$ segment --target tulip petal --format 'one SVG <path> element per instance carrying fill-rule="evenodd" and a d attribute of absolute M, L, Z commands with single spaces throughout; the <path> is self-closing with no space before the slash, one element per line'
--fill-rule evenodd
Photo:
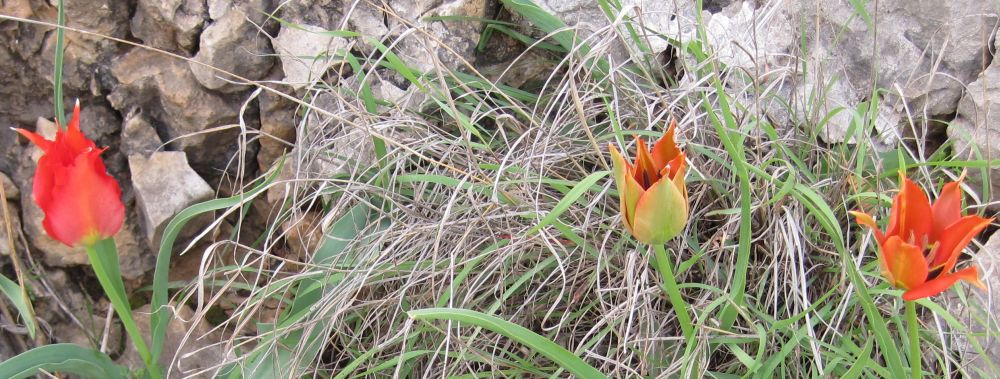
<path fill-rule="evenodd" d="M 60 131 L 57 135 L 56 141 L 63 140 L 57 143 L 67 148 L 74 158 L 79 155 L 96 148 L 95 143 L 89 139 L 83 134 L 79 125 L 80 111 L 80 106 L 78 101 L 74 107 L 71 120 L 69 121 L 65 132 Z"/>
<path fill-rule="evenodd" d="M 662 244 L 678 235 L 684 229 L 688 216 L 688 209 L 684 196 L 678 189 L 673 181 L 663 178 L 652 185 L 642 196 L 636 205 L 635 219 L 633 221 L 633 235 L 641 242 L 648 244 Z"/>
<path fill-rule="evenodd" d="M 637 144 L 637 148 L 636 161 L 634 169 L 634 179 L 645 189 L 650 188 L 653 184 L 659 180 L 659 171 L 655 165 L 652 157 L 645 142 L 637 136 L 636 138 Z"/>
<path fill-rule="evenodd" d="M 632 226 L 636 204 L 645 191 L 634 178 L 631 172 L 633 168 L 614 146 L 609 143 L 609 149 L 611 153 L 613 161 L 613 173 L 619 194 L 620 206 L 620 212 L 622 213 L 623 221 L 628 231 L 633 234 Z"/>
<path fill-rule="evenodd" d="M 47 152 L 51 147 L 53 142 L 46 139 L 40 135 L 23 129 L 17 128 L 15 131 L 20 134 L 26 138 L 44 152 Z"/>
<path fill-rule="evenodd" d="M 685 209 L 689 209 L 688 196 L 685 179 L 686 173 L 686 162 L 684 153 L 682 152 L 672 161 L 671 165 L 676 165 L 676 169 L 671 167 L 672 172 L 669 176 L 678 190 L 683 194 Z"/>
<path fill-rule="evenodd" d="M 961 178 L 959 181 L 947 183 L 943 188 L 940 195 L 932 205 L 933 223 L 933 227 L 930 238 L 931 241 L 937 241 L 946 228 L 956 222 L 961 218 L 962 198 L 962 193 L 960 188 Z"/>
<path fill-rule="evenodd" d="M 990 224 L 993 220 L 974 215 L 970 215 L 964 217 L 953 223 L 942 232 L 932 253 L 931 267 L 935 269 L 943 266 L 943 273 L 949 273 L 954 267 L 962 251 L 971 241 L 978 234 Z"/>
<path fill-rule="evenodd" d="M 876 240 L 881 246 L 885 241 L 885 236 L 882 232 L 878 227 L 873 217 L 863 212 L 859 211 L 849 211 L 848 213 L 855 217 L 857 223 L 864 226 L 868 227 L 875 234 Z"/>
<path fill-rule="evenodd" d="M 929 269 L 923 253 L 919 247 L 905 242 L 899 236 L 889 236 L 882 248 L 882 252 L 885 258 L 887 266 L 892 277 L 893 285 L 898 288 L 908 289 L 912 289 L 924 283 L 927 279 Z"/>
<path fill-rule="evenodd" d="M 108 174 L 100 156 L 101 151 L 93 150 L 78 156 L 72 165 L 61 167 L 61 171 L 56 172 L 54 183 L 50 189 L 51 201 L 42 208 L 45 213 L 43 225 L 51 237 L 71 247 L 81 243 L 87 244 L 114 235 L 120 228 L 124 219 L 124 207 L 120 199 L 120 189 L 116 181 Z"/>
<path fill-rule="evenodd" d="M 950 288 L 956 281 L 961 280 L 968 282 L 982 289 L 985 289 L 985 285 L 979 278 L 978 270 L 974 267 L 969 267 L 954 273 L 945 274 L 907 291 L 903 295 L 903 299 L 907 301 L 912 301 L 927 297 L 936 295 Z"/>
<path fill-rule="evenodd" d="M 905 242 L 922 245 L 926 243 L 933 224 L 930 202 L 922 189 L 903 175 L 900 191 L 894 199 L 886 236 L 896 235 L 902 237 Z"/>
<path fill-rule="evenodd" d="M 655 167 L 663 169 L 662 168 L 671 163 L 681 152 L 676 143 L 674 138 L 676 126 L 676 121 L 672 119 L 667 130 L 655 144 L 652 149 L 652 157 Z"/>

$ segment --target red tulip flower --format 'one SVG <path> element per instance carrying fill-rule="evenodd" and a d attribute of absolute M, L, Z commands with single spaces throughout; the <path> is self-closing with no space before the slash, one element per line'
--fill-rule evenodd
<path fill-rule="evenodd" d="M 634 164 L 630 164 L 613 145 L 609 145 L 613 160 L 613 171 L 619 196 L 623 222 L 627 230 L 640 242 L 653 245 L 661 245 L 683 231 L 689 214 L 685 177 L 686 163 L 685 156 L 674 140 L 676 124 L 673 120 L 664 135 L 655 143 L 650 151 L 643 139 L 637 138 L 637 152 Z"/>
<path fill-rule="evenodd" d="M 50 141 L 37 134 L 21 129 L 15 130 L 28 139 L 44 152 L 38 162 L 33 185 L 33 198 L 45 215 L 43 226 L 51 237 L 71 247 L 79 245 L 90 246 L 115 234 L 122 227 L 124 216 L 124 206 L 120 198 L 121 192 L 118 183 L 107 172 L 100 155 L 106 149 L 98 149 L 93 141 L 86 138 L 79 127 L 80 106 L 78 101 L 67 129 L 57 131 L 55 139 Z"/>
<path fill-rule="evenodd" d="M 936 202 L 932 205 L 923 191 L 915 183 L 904 177 L 901 189 L 894 199 L 890 215 L 888 228 L 884 233 L 878 229 L 872 216 L 859 211 L 851 211 L 858 223 L 871 229 L 875 234 L 881 253 L 879 259 L 883 275 L 894 287 L 906 290 L 903 300 L 911 301 L 939 294 L 949 288 L 960 279 L 981 288 L 986 286 L 980 281 L 977 268 L 972 266 L 953 272 L 961 253 L 971 240 L 993 221 L 976 215 L 962 216 L 962 193 L 959 187 L 961 180 L 946 184 Z"/>

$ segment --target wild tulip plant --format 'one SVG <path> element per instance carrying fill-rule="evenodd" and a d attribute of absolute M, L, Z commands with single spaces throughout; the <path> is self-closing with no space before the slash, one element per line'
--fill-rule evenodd
<path fill-rule="evenodd" d="M 162 374 L 151 354 L 132 316 L 132 312 L 121 277 L 118 256 L 113 237 L 122 227 L 125 211 L 118 183 L 108 173 L 100 155 L 106 149 L 100 148 L 83 134 L 80 128 L 80 105 L 78 101 L 73 110 L 73 115 L 65 130 L 58 130 L 54 140 L 48 140 L 38 134 L 22 129 L 14 129 L 42 150 L 44 154 L 39 158 L 32 189 L 34 201 L 44 213 L 43 227 L 51 237 L 70 247 L 83 247 L 87 253 L 94 272 L 118 315 L 152 378 L 161 378 Z"/>
<path fill-rule="evenodd" d="M 671 262 L 666 253 L 664 243 L 674 238 L 682 232 L 688 220 L 689 210 L 687 191 L 684 177 L 687 165 L 685 155 L 674 141 L 676 122 L 672 120 L 667 130 L 650 150 L 641 138 L 636 137 L 637 151 L 634 163 L 630 164 L 614 146 L 609 144 L 613 162 L 613 172 L 619 197 L 621 217 L 626 230 L 640 242 L 650 245 L 653 250 L 653 261 L 664 282 L 664 290 L 674 309 L 686 340 L 690 342 L 694 336 L 694 329 L 688 311 L 688 307 L 681 294 L 674 276 Z"/>
<path fill-rule="evenodd" d="M 879 247 L 879 261 L 882 273 L 890 285 L 905 291 L 902 296 L 905 303 L 910 348 L 911 372 L 914 378 L 921 377 L 919 340 L 915 301 L 942 293 L 960 280 L 981 288 L 986 288 L 979 278 L 978 269 L 973 265 L 954 272 L 961 253 L 971 240 L 994 220 L 974 215 L 962 216 L 962 193 L 960 188 L 961 178 L 944 186 L 939 197 L 932 205 L 923 190 L 901 173 L 902 180 L 898 194 L 894 197 L 887 228 L 884 232 L 879 230 L 873 217 L 861 211 L 850 211 L 859 224 L 872 229 Z"/>

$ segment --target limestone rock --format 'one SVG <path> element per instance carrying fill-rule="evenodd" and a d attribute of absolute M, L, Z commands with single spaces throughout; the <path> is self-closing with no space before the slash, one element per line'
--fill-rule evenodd
<path fill-rule="evenodd" d="M 755 10 L 749 2 L 735 2 L 708 20 L 712 45 L 723 63 L 762 75 L 759 81 L 793 87 L 787 102 L 793 105 L 791 123 L 816 122 L 837 108 L 852 109 L 870 97 L 871 88 L 889 89 L 881 101 L 880 118 L 887 121 L 904 119 L 906 110 L 920 118 L 934 118 L 954 114 L 965 85 L 974 80 L 988 54 L 988 42 L 997 21 L 996 5 L 973 0 L 947 2 L 896 0 L 883 1 L 867 10 L 878 26 L 878 32 L 851 7 L 838 2 L 820 2 L 797 0 L 771 4 Z M 851 121 L 848 112 L 841 112 L 828 122 L 820 136 L 828 143 L 850 142 L 846 133 Z M 883 138 L 895 138 L 898 126 L 886 122 L 879 131 Z M 804 61 L 809 71 L 798 69 Z M 810 28 L 798 29 L 803 24 L 814 25 Z"/>
<path fill-rule="evenodd" d="M 385 19 L 387 15 L 383 13 L 380 2 L 363 1 L 357 2 L 345 3 L 326 1 L 298 0 L 285 0 L 279 8 L 281 18 L 297 25 L 311 25 L 328 30 L 339 30 L 344 29 L 357 32 L 365 37 L 380 40 L 389 32 Z"/>
<path fill-rule="evenodd" d="M 947 128 L 947 135 L 954 143 L 954 149 L 956 156 L 962 159 L 977 160 L 1000 159 L 1000 98 L 1000 65 L 994 61 L 977 80 L 968 85 L 967 90 L 959 104 L 957 115 Z M 982 188 L 981 183 L 985 180 L 989 180 L 993 199 L 1000 195 L 1000 168 L 993 164 L 989 171 L 989 176 L 985 178 L 981 177 L 981 170 L 973 169 L 968 170 L 973 188 Z"/>
<path fill-rule="evenodd" d="M 475 50 L 483 26 L 480 22 L 454 19 L 449 21 L 429 20 L 433 17 L 447 17 L 452 16 L 476 18 L 486 18 L 491 3 L 484 0 L 459 0 L 443 1 L 422 0 L 409 2 L 393 2 L 390 6 L 396 15 L 389 18 L 389 34 L 401 36 L 396 48 L 401 59 L 420 72 L 431 72 L 435 66 L 435 58 L 449 69 L 467 70 L 465 62 L 471 65 L 475 63 L 476 54 Z M 404 21 L 393 17 L 405 17 Z"/>
<path fill-rule="evenodd" d="M 154 152 L 148 158 L 140 155 L 129 156 L 129 163 L 132 174 L 132 184 L 136 192 L 137 206 L 146 243 L 151 247 L 158 246 L 164 229 L 171 219 L 183 209 L 196 203 L 210 199 L 214 193 L 211 188 L 188 164 L 186 156 L 183 152 Z M 193 221 L 185 227 L 185 231 L 193 232 L 205 225 L 203 219 L 202 222 Z"/>
<path fill-rule="evenodd" d="M 283 72 L 285 76 L 283 81 L 295 88 L 303 88 L 311 82 L 320 78 L 329 66 L 334 54 L 338 49 L 342 49 L 348 44 L 345 39 L 327 34 L 322 34 L 327 30 L 318 26 L 302 24 L 295 27 L 283 25 L 274 40 L 275 50 L 279 55 Z"/>
<path fill-rule="evenodd" d="M 120 82 L 108 97 L 113 107 L 126 114 L 139 110 L 153 124 L 162 127 L 161 133 L 171 149 L 182 150 L 190 154 L 191 164 L 196 170 L 211 173 L 226 167 L 232 154 L 238 149 L 235 141 L 239 131 L 232 129 L 220 132 L 200 133 L 206 129 L 236 123 L 239 110 L 239 101 L 207 90 L 198 84 L 185 63 L 144 49 L 134 49 L 117 60 L 111 68 L 111 74 Z"/>
<path fill-rule="evenodd" d="M 66 90 L 90 91 L 97 79 L 95 74 L 99 65 L 105 64 L 110 56 L 118 52 L 119 48 L 118 43 L 100 36 L 108 36 L 125 39 L 129 33 L 129 11 L 127 2 L 113 0 L 97 0 L 84 2 L 65 2 L 66 25 L 96 33 L 98 35 L 89 35 L 77 33 L 65 33 L 63 84 Z M 35 65 L 37 71 L 51 83 L 54 64 L 56 38 L 54 31 L 46 37 L 40 57 L 45 64 Z M 48 21 L 55 22 L 54 18 Z"/>
<path fill-rule="evenodd" d="M 264 171 L 280 158 L 285 152 L 293 147 L 296 139 L 296 117 L 295 112 L 296 104 L 277 95 L 266 92 L 259 97 L 261 128 L 260 150 L 257 155 L 258 166 Z"/>
<path fill-rule="evenodd" d="M 647 40 L 653 53 L 662 51 L 670 44 L 663 36 L 677 38 L 682 32 L 694 30 L 696 10 L 694 2 L 683 2 L 644 0 L 620 0 L 623 17 L 641 21 L 644 28 L 636 28 L 638 33 L 642 33 L 641 37 Z M 607 27 L 612 23 L 603 10 L 592 2 L 587 0 L 539 0 L 535 2 L 541 8 L 565 22 L 568 26 L 575 27 L 580 38 L 585 39 Z M 614 54 L 623 59 L 623 52 L 619 51 Z"/>
<path fill-rule="evenodd" d="M 229 83 L 234 78 L 206 66 L 210 66 L 252 80 L 257 80 L 267 74 L 273 63 L 270 41 L 248 17 L 251 17 L 240 6 L 220 10 L 210 9 L 213 20 L 201 34 L 199 48 L 193 62 L 189 62 L 190 68 L 198 82 L 207 88 L 227 92 L 231 92 L 245 89 L 244 86 Z M 256 1 L 262 9 L 268 5 L 263 1 Z"/>
<path fill-rule="evenodd" d="M 181 50 L 188 53 L 192 53 L 197 41 L 198 36 L 208 16 L 207 8 L 203 0 L 168 0 L 164 1 L 152 0 L 138 0 L 135 13 L 131 20 L 131 28 L 133 35 L 142 40 L 144 44 L 166 50 Z"/>
<path fill-rule="evenodd" d="M 147 156 L 160 149 L 162 142 L 157 134 L 155 129 L 147 118 L 140 111 L 135 111 L 127 116 L 122 129 L 121 144 L 122 142 L 122 151 L 128 156 L 136 155 Z"/>

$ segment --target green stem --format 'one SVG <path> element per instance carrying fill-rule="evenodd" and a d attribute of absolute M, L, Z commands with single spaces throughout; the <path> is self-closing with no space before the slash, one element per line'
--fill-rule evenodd
<path fill-rule="evenodd" d="M 64 39 L 65 13 L 63 0 L 58 0 L 57 18 L 56 41 L 54 63 L 54 74 L 53 78 L 54 86 L 54 101 L 55 115 L 59 129 L 66 129 L 66 125 L 62 83 L 64 52 Z"/>
<path fill-rule="evenodd" d="M 663 245 L 653 245 L 653 249 L 654 253 L 653 258 L 656 269 L 659 273 L 663 281 L 663 289 L 669 300 L 676 314 L 686 341 L 689 343 L 693 340 L 695 331 L 688 312 L 688 306 L 684 300 L 674 276 L 671 261 L 667 255 Z"/>
<path fill-rule="evenodd" d="M 126 331 L 143 361 L 151 378 L 156 379 L 162 379 L 162 374 L 156 362 L 152 357 L 141 333 L 132 317 L 132 311 L 126 295 L 124 284 L 121 279 L 120 269 L 117 250 L 112 238 L 108 238 L 98 242 L 94 245 L 86 246 L 87 253 L 96 276 L 122 322 Z"/>
<path fill-rule="evenodd" d="M 916 311 L 916 303 L 913 301 L 905 301 L 905 313 L 906 317 L 909 341 L 910 357 L 910 365 L 912 378 L 917 379 L 922 378 L 921 361 L 921 352 L 919 342 L 919 324 Z"/>

